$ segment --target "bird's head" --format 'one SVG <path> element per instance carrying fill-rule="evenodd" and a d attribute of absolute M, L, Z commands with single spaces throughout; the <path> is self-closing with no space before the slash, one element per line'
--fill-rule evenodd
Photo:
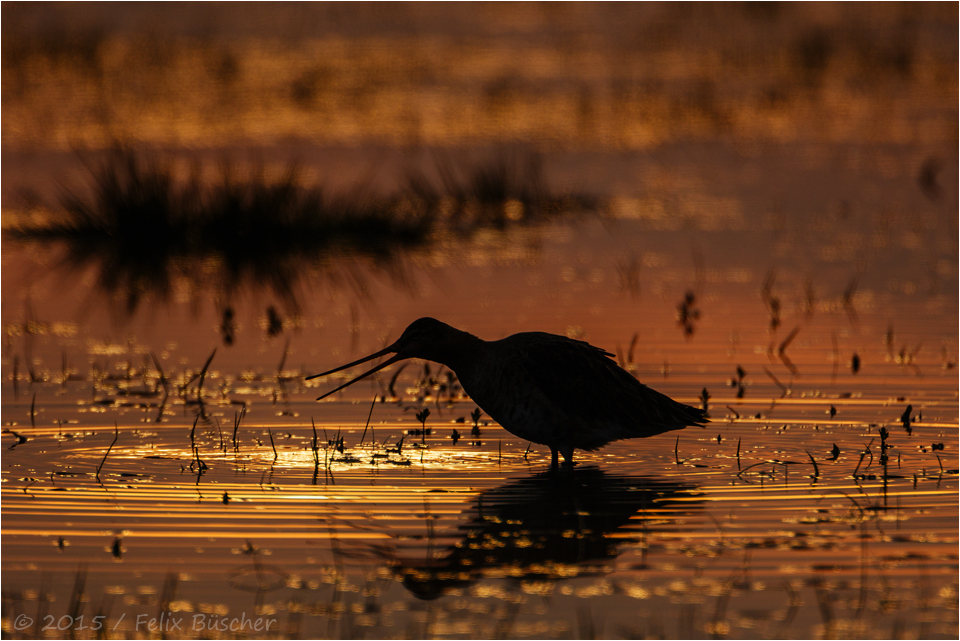
<path fill-rule="evenodd" d="M 470 335 L 433 318 L 425 317 L 412 322 L 394 343 L 375 353 L 323 373 L 307 377 L 307 380 L 338 372 L 388 354 L 395 355 L 370 370 L 354 378 L 317 398 L 318 401 L 398 361 L 410 358 L 419 358 L 448 364 L 451 354 L 456 352 L 458 341 L 462 341 L 462 337 Z"/>

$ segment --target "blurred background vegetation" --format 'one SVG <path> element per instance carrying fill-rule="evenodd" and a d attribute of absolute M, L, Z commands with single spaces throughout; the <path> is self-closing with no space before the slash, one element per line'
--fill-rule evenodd
<path fill-rule="evenodd" d="M 117 140 L 169 146 L 209 147 L 236 144 L 277 145 L 301 140 L 316 145 L 466 146 L 494 142 L 523 142 L 544 149 L 642 149 L 684 140 L 928 142 L 957 137 L 958 15 L 956 3 L 745 3 L 214 3 L 5 3 L 2 9 L 2 142 L 4 151 L 105 147 Z"/>

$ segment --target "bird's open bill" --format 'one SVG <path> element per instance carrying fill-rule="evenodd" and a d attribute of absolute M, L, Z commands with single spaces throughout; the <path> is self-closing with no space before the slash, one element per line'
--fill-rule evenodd
<path fill-rule="evenodd" d="M 354 378 L 317 398 L 318 401 L 343 389 L 364 378 L 404 358 L 398 354 L 387 360 L 370 370 Z M 307 377 L 305 380 L 309 380 L 341 371 L 380 357 L 386 354 L 396 351 L 392 345 L 384 349 L 350 363 L 346 364 L 325 372 Z"/>

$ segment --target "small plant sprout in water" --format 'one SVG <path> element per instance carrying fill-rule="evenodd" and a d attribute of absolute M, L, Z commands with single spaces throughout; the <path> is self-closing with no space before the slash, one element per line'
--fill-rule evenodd
<path fill-rule="evenodd" d="M 814 469 L 813 478 L 815 483 L 819 477 L 819 469 L 816 461 L 813 456 L 810 452 L 805 450 L 805 451 L 809 458 Z"/>
<path fill-rule="evenodd" d="M 677 305 L 677 323 L 682 329 L 685 337 L 688 339 L 692 338 L 696 330 L 695 324 L 700 318 L 700 311 L 696 304 L 696 294 L 691 290 L 686 292 L 683 300 Z"/>
<path fill-rule="evenodd" d="M 234 343 L 237 326 L 234 320 L 234 309 L 229 305 L 224 307 L 221 313 L 221 322 L 219 329 L 224 345 L 229 347 Z"/>
<path fill-rule="evenodd" d="M 122 539 L 119 537 L 115 537 L 114 541 L 108 549 L 114 558 L 115 561 L 118 561 L 122 559 L 123 552 L 126 551 L 122 544 Z"/>
<path fill-rule="evenodd" d="M 769 310 L 770 317 L 769 326 L 769 330 L 771 334 L 775 333 L 781 324 L 781 302 L 779 297 L 773 295 L 773 289 L 776 279 L 776 271 L 772 269 L 768 274 L 761 289 L 761 298 Z"/>
<path fill-rule="evenodd" d="M 855 274 L 851 279 L 844 291 L 842 297 L 842 302 L 843 308 L 850 322 L 853 326 L 858 326 L 858 317 L 855 305 L 855 297 L 859 282 L 859 275 Z"/>
<path fill-rule="evenodd" d="M 923 344 L 922 340 L 912 351 L 908 351 L 907 346 L 904 345 L 894 359 L 897 364 L 909 368 L 918 376 L 922 376 L 922 372 L 915 362 L 915 358 L 921 349 Z"/>
<path fill-rule="evenodd" d="M 911 418 L 912 409 L 912 405 L 908 405 L 900 418 L 902 424 L 906 431 L 907 431 L 908 435 L 912 435 Z"/>
<path fill-rule="evenodd" d="M 6 434 L 8 433 L 15 437 L 15 442 L 7 449 L 12 450 L 18 445 L 26 443 L 28 441 L 28 437 L 24 436 L 13 430 L 8 428 L 3 428 L 2 433 Z"/>
<path fill-rule="evenodd" d="M 800 331 L 801 327 L 799 326 L 794 328 L 780 344 L 777 349 L 777 355 L 780 360 L 793 376 L 798 376 L 799 372 L 792 362 L 786 354 L 786 351 L 790 344 Z"/>
<path fill-rule="evenodd" d="M 471 431 L 471 436 L 475 438 L 479 438 L 480 436 L 479 420 L 481 415 L 481 412 L 479 408 L 475 408 L 473 412 L 470 414 L 473 424 Z"/>
<path fill-rule="evenodd" d="M 886 452 L 891 446 L 887 444 L 887 440 L 890 434 L 885 427 L 880 427 L 879 433 L 881 440 L 880 449 L 881 447 L 880 463 L 885 469 L 888 462 L 888 456 Z"/>
<path fill-rule="evenodd" d="M 729 386 L 736 389 L 736 398 L 743 398 L 745 393 L 745 386 L 744 381 L 746 373 L 740 365 L 737 365 L 736 370 L 736 378 L 731 378 L 728 382 Z"/>
<path fill-rule="evenodd" d="M 272 450 L 273 450 L 274 458 L 273 460 L 276 461 L 278 458 L 278 454 L 275 445 L 274 439 L 272 435 L 272 430 L 268 427 L 268 433 Z"/>
<path fill-rule="evenodd" d="M 96 478 L 99 482 L 100 473 L 103 466 L 107 458 L 112 450 L 118 439 L 119 435 L 119 428 L 117 423 L 115 421 L 115 435 L 113 440 L 107 450 L 104 456 L 96 470 Z"/>
<path fill-rule="evenodd" d="M 311 423 L 313 435 L 311 446 L 315 464 L 315 468 L 319 467 L 318 441 L 318 437 L 314 420 L 311 416 Z"/>
<path fill-rule="evenodd" d="M 427 430 L 425 427 L 425 420 L 429 417 L 430 413 L 430 408 L 425 408 L 415 415 L 417 419 L 421 424 L 421 442 L 424 443 Z"/>

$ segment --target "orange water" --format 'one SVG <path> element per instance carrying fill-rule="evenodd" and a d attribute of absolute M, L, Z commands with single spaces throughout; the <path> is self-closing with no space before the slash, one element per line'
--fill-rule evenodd
<path fill-rule="evenodd" d="M 235 342 L 225 346 L 220 331 L 223 292 L 212 285 L 177 289 L 166 303 L 153 291 L 130 317 L 97 285 L 100 263 L 79 272 L 59 268 L 64 247 L 3 241 L 2 528 L 3 634 L 11 638 L 277 638 L 572 638 L 956 638 L 958 631 L 958 326 L 956 17 L 925 6 L 906 18 L 898 8 L 837 6 L 686 9 L 671 6 L 497 5 L 359 7 L 356 14 L 323 5 L 225 12 L 190 5 L 158 16 L 150 9 L 11 8 L 4 3 L 3 227 L 56 213 L 60 183 L 84 195 L 84 171 L 71 144 L 100 159 L 112 139 L 170 158 L 182 169 L 198 162 L 211 182 L 220 161 L 263 165 L 268 175 L 299 159 L 308 182 L 389 194 L 409 170 L 507 151 L 541 154 L 547 187 L 596 195 L 598 208 L 540 226 L 440 239 L 401 259 L 401 271 L 383 270 L 363 256 L 340 256 L 326 272 L 304 264 L 292 306 L 264 283 L 244 282 L 235 294 Z M 472 437 L 474 402 L 429 382 L 448 383 L 447 370 L 413 361 L 394 381 L 395 397 L 382 402 L 398 366 L 318 404 L 313 400 L 341 380 L 303 378 L 380 349 L 419 316 L 433 316 L 489 340 L 533 329 L 581 338 L 609 351 L 644 383 L 692 406 L 707 401 L 711 424 L 577 454 L 578 466 L 549 474 L 549 452 L 506 433 L 483 413 Z M 266 309 L 277 309 L 283 329 L 270 337 Z M 677 314 L 690 291 L 689 334 Z M 65 34 L 44 38 L 44 25 L 60 25 Z M 426 436 L 414 415 L 427 407 Z M 212 281 L 217 264 L 195 267 Z M 196 377 L 215 348 L 201 388 Z"/>
<path fill-rule="evenodd" d="M 85 357 L 76 337 L 34 336 L 35 369 L 50 380 L 30 384 L 21 368 L 16 398 L 8 375 L 3 410 L 7 426 L 30 439 L 4 454 L 3 518 L 4 574 L 11 621 L 101 614 L 117 636 L 141 633 L 162 612 L 189 636 L 247 617 L 300 636 L 704 636 L 949 636 L 956 625 L 957 405 L 955 355 L 918 352 L 911 365 L 886 362 L 882 336 L 865 336 L 876 314 L 862 314 L 852 340 L 864 341 L 862 369 L 854 376 L 844 353 L 835 367 L 830 327 L 850 326 L 844 314 L 819 312 L 806 324 L 785 352 L 800 374 L 794 377 L 773 351 L 762 320 L 734 346 L 710 314 L 689 342 L 674 323 L 639 319 L 633 366 L 642 380 L 686 403 L 697 404 L 703 387 L 708 388 L 711 425 L 578 454 L 578 467 L 550 475 L 548 451 L 516 438 L 481 416 L 479 438 L 470 437 L 472 402 L 423 385 L 423 363 L 407 366 L 394 387 L 401 399 L 370 404 L 387 387 L 394 369 L 318 405 L 312 400 L 334 380 L 302 381 L 302 376 L 337 362 L 336 354 L 301 368 L 308 354 L 338 351 L 332 329 L 306 326 L 290 334 L 290 356 L 278 382 L 276 338 L 256 355 L 219 347 L 203 386 L 204 418 L 197 423 L 196 380 L 181 397 L 138 393 L 161 388 L 154 367 L 129 354 L 130 345 L 161 345 L 163 367 L 173 386 L 199 370 L 205 357 L 186 358 L 189 348 L 138 335 L 113 353 L 86 347 L 103 372 L 96 384 L 82 370 L 64 383 L 55 368 L 58 345 L 72 364 Z M 931 322 L 899 326 L 919 343 L 954 345 Z M 601 287 L 588 287 L 580 305 L 642 306 Z M 607 340 L 589 324 L 584 337 L 628 358 L 629 331 Z M 495 268 L 513 274 L 508 283 L 550 269 L 549 241 L 541 267 Z M 485 287 L 484 267 L 457 273 L 465 292 Z M 262 363 L 246 370 L 217 362 L 223 352 Z M 429 436 L 418 436 L 415 412 L 430 407 Z M 729 384 L 738 364 L 747 372 L 742 399 Z M 890 432 L 887 466 L 880 466 L 881 426 Z M 69 609 L 80 576 L 87 605 Z M 899 418 L 909 403 L 915 420 L 908 435 Z M 233 424 L 243 403 L 248 407 L 233 445 Z M 488 322 L 474 331 L 494 337 Z M 181 331 L 166 324 L 157 334 Z M 350 353 L 341 343 L 339 361 Z"/>

